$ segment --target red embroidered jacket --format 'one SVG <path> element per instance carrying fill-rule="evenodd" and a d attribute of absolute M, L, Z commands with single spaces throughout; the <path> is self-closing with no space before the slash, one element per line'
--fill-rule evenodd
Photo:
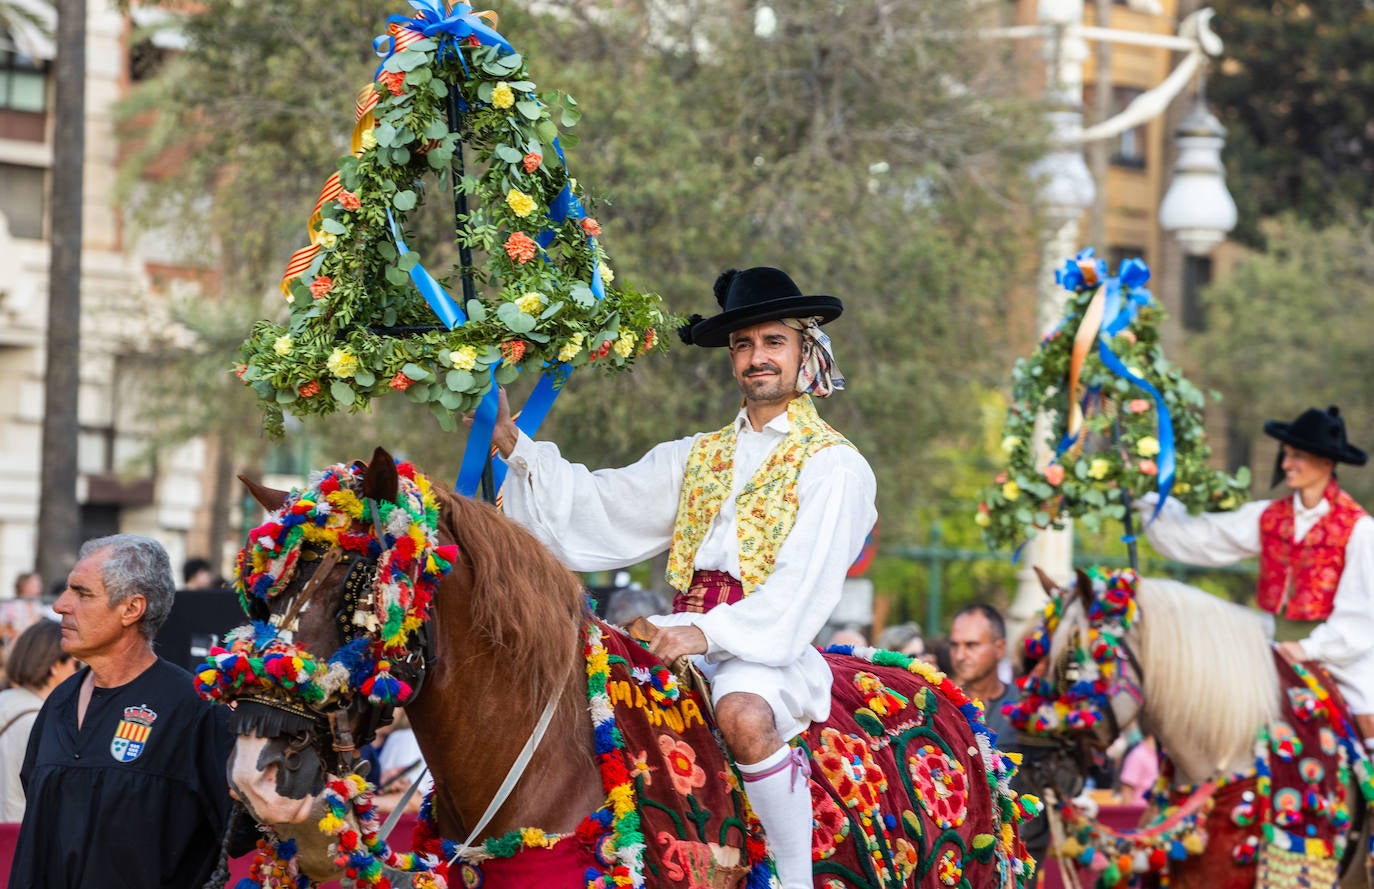
<path fill-rule="evenodd" d="M 1263 512 L 1260 520 L 1261 546 L 1258 585 L 1258 603 L 1261 608 L 1291 620 L 1324 620 L 1331 615 L 1336 590 L 1345 566 L 1346 547 L 1355 523 L 1367 513 L 1332 479 L 1322 496 L 1332 507 L 1298 543 L 1294 539 L 1293 497 L 1273 501 Z"/>

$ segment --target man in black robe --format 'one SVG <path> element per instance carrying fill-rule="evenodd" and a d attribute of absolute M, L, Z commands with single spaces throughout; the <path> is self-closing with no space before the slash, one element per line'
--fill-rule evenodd
<path fill-rule="evenodd" d="M 33 728 L 21 775 L 28 802 L 10 878 L 10 886 L 61 889 L 200 889 L 215 868 L 230 806 L 224 769 L 232 742 L 223 710 L 197 698 L 190 674 L 153 653 L 152 640 L 171 608 L 175 588 L 167 554 L 155 540 L 135 535 L 116 535 L 87 542 L 54 609 L 61 617 L 63 650 L 87 664 L 49 695 Z"/>

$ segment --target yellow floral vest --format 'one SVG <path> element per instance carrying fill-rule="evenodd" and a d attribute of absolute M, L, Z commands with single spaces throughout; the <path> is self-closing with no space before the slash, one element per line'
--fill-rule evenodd
<path fill-rule="evenodd" d="M 797 481 L 805 462 L 814 454 L 831 445 L 854 446 L 819 417 L 809 396 L 803 395 L 793 399 L 788 406 L 789 432 L 736 497 L 736 513 L 742 588 L 746 597 L 773 572 L 776 554 L 793 527 L 798 510 Z M 735 423 L 699 438 L 692 447 L 685 470 L 666 575 L 669 585 L 685 593 L 691 585 L 695 556 L 711 524 L 732 489 L 736 440 Z"/>

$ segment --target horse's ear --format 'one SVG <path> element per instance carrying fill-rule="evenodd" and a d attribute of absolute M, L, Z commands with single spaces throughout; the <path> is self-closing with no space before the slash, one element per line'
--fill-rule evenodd
<path fill-rule="evenodd" d="M 1035 572 L 1045 593 L 1052 598 L 1059 595 L 1063 592 L 1058 585 L 1038 566 L 1032 566 Z"/>
<path fill-rule="evenodd" d="M 398 476 L 394 460 L 385 449 L 377 447 L 367 467 L 362 492 L 365 498 L 385 502 L 395 502 L 399 488 Z"/>
<path fill-rule="evenodd" d="M 242 475 L 236 476 L 245 486 L 253 498 L 268 512 L 275 512 L 281 508 L 288 492 L 267 487 L 258 483 Z"/>
<path fill-rule="evenodd" d="M 1077 591 L 1082 603 L 1085 612 L 1091 608 L 1093 601 L 1092 581 L 1082 569 L 1076 569 L 1075 572 L 1077 579 Z"/>

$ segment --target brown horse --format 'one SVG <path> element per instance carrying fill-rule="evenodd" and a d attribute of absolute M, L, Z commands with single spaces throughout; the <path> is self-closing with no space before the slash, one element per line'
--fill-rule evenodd
<path fill-rule="evenodd" d="M 1151 820 L 1136 833 L 1117 834 L 1092 822 L 1091 813 L 1069 803 L 1050 807 L 1061 857 L 1097 871 L 1103 886 L 1134 884 L 1142 874 L 1163 875 L 1178 889 L 1235 889 L 1274 885 L 1264 873 L 1304 873 L 1307 886 L 1333 886 L 1340 871 L 1347 886 L 1368 886 L 1360 824 L 1365 806 L 1357 776 L 1363 752 L 1339 701 L 1315 670 L 1286 663 L 1271 650 L 1260 614 L 1176 581 L 1094 570 L 1079 573 L 1076 587 L 1064 591 L 1040 573 L 1051 602 L 1040 624 L 1025 640 L 1033 666 L 1007 716 L 1023 731 L 1060 746 L 1057 753 L 1085 765 L 1087 749 L 1103 749 L 1134 723 L 1155 737 L 1165 762 L 1164 788 L 1152 798 Z M 1063 802 L 1078 793 L 1083 778 L 1052 755 L 1037 778 Z"/>
<path fill-rule="evenodd" d="M 740 850 L 757 839 L 742 802 L 710 823 L 697 802 L 708 794 L 742 801 L 732 768 L 720 756 L 696 705 L 655 702 L 650 684 L 632 682 L 662 665 L 636 666 L 646 654 L 606 625 L 592 622 L 580 582 L 524 530 L 488 505 L 427 487 L 425 496 L 438 506 L 433 538 L 414 564 L 422 567 L 430 553 L 451 555 L 452 568 L 436 586 L 428 623 L 401 629 L 409 653 L 388 670 L 413 688 L 400 694 L 435 782 L 430 812 L 439 837 L 467 838 L 501 788 L 517 752 L 547 715 L 548 729 L 519 781 L 473 844 L 533 826 L 538 836 L 583 836 L 590 813 L 610 804 L 605 738 L 593 737 L 599 704 L 588 696 L 595 640 L 604 635 L 623 679 L 608 683 L 608 699 L 641 714 L 643 724 L 623 722 L 625 761 L 622 770 L 639 792 L 677 793 L 678 811 L 641 795 L 637 816 L 653 859 L 649 885 L 683 887 L 738 885 L 747 869 Z M 974 706 L 942 676 L 898 654 L 876 653 L 867 660 L 835 657 L 837 709 L 855 719 L 813 727 L 799 742 L 813 758 L 812 796 L 816 804 L 818 887 L 1017 887 L 1029 870 L 1013 828 L 1025 811 L 1007 789 L 1008 762 L 994 750 Z M 361 634 L 392 550 L 381 551 L 375 540 L 403 529 L 373 505 L 404 501 L 412 476 L 379 448 L 370 463 L 345 470 L 360 486 L 341 501 L 361 516 L 350 531 L 324 541 L 308 532 L 296 550 L 282 545 L 288 516 L 319 513 L 320 488 L 289 494 L 249 484 L 252 494 L 273 516 L 241 555 L 238 582 L 256 632 L 288 644 L 296 662 L 332 663 L 296 689 L 309 691 L 299 700 L 278 694 L 236 695 L 235 727 L 240 736 L 229 769 L 234 790 L 256 820 L 297 843 L 299 870 L 315 881 L 340 876 L 342 857 L 316 825 L 328 811 L 327 781 L 353 769 L 352 748 L 370 736 L 381 710 L 360 691 L 336 696 L 338 659 Z M 581 868 L 537 875 L 538 886 L 576 888 L 634 882 L 610 862 L 600 883 Z M 711 843 L 680 843 L 663 824 L 704 835 L 709 822 Z M 703 735 L 684 743 L 695 713 Z M 858 864 L 844 856 L 857 840 Z M 270 547 L 267 562 L 253 547 Z"/>

